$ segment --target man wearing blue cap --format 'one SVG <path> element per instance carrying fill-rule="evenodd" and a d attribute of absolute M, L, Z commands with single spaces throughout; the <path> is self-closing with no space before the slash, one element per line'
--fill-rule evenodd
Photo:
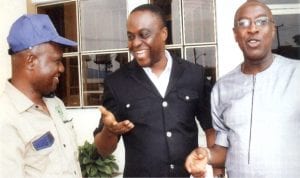
<path fill-rule="evenodd" d="M 56 89 L 59 82 L 59 78 L 64 69 L 61 59 L 63 54 L 61 46 L 77 46 L 76 42 L 67 39 L 60 36 L 47 15 L 24 15 L 15 21 L 11 28 L 7 39 L 9 46 L 9 53 L 12 59 L 12 77 L 6 83 L 3 95 L 0 98 L 0 147 L 1 151 L 0 168 L 0 177 L 16 177 L 20 178 L 37 177 L 53 177 L 57 178 L 68 177 L 77 178 L 81 177 L 81 173 L 78 158 L 78 153 L 76 141 L 71 120 L 68 116 L 63 102 L 52 94 Z"/>

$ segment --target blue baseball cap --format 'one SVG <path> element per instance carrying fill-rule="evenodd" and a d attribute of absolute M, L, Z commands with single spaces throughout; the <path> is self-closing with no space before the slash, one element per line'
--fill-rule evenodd
<path fill-rule="evenodd" d="M 75 46 L 78 44 L 75 42 L 70 40 L 63 37 L 58 34 L 53 24 L 48 15 L 42 14 L 27 14 L 29 15 L 24 15 L 17 19 L 12 25 L 7 38 L 7 41 L 9 45 L 9 54 L 13 54 L 33 47 L 42 43 L 50 42 L 54 42 L 66 46 Z"/>

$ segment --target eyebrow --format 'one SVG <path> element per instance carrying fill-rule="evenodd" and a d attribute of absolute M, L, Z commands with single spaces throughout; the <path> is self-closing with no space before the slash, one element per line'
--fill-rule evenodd
<path fill-rule="evenodd" d="M 152 31 L 148 28 L 143 28 L 141 29 L 140 29 L 136 32 L 146 31 L 144 30 L 148 31 Z M 127 35 L 128 33 L 135 34 L 133 32 L 127 30 Z"/>

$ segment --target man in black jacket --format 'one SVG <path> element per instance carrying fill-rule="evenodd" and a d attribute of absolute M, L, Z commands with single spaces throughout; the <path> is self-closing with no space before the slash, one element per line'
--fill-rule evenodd
<path fill-rule="evenodd" d="M 208 145 L 212 145 L 214 141 L 214 131 L 212 128 L 210 112 L 210 92 L 211 88 L 206 80 L 203 67 L 191 63 L 179 58 L 171 56 L 165 49 L 165 44 L 168 34 L 163 15 L 160 9 L 153 5 L 149 4 L 145 4 L 136 8 L 130 13 L 127 23 L 128 47 L 134 58 L 132 62 L 122 67 L 114 73 L 106 78 L 104 92 L 104 107 L 100 107 L 102 117 L 99 126 L 95 131 L 95 143 L 99 152 L 102 156 L 106 156 L 110 154 L 114 151 L 121 135 L 123 137 L 125 148 L 125 164 L 124 177 L 189 177 L 188 173 L 184 168 L 184 161 L 189 152 L 198 146 L 198 132 L 195 117 L 198 119 L 202 128 L 206 133 Z"/>

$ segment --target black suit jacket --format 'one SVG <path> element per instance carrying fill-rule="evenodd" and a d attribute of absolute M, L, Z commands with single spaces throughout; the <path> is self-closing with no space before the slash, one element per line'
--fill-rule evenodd
<path fill-rule="evenodd" d="M 104 101 L 103 105 L 114 113 L 118 121 L 129 119 L 135 126 L 129 133 L 122 135 L 125 147 L 125 164 L 124 177 L 178 177 L 189 176 L 184 167 L 184 162 L 186 157 L 194 148 L 198 146 L 198 131 L 195 120 L 195 116 L 199 121 L 201 126 L 204 130 L 212 128 L 210 112 L 210 93 L 211 87 L 205 78 L 203 67 L 191 63 L 179 58 L 173 57 L 173 62 L 170 79 L 167 89 L 165 97 L 162 97 L 143 69 L 139 66 L 135 60 L 124 66 L 106 78 L 104 84 Z M 99 129 L 101 130 L 101 123 Z"/>

